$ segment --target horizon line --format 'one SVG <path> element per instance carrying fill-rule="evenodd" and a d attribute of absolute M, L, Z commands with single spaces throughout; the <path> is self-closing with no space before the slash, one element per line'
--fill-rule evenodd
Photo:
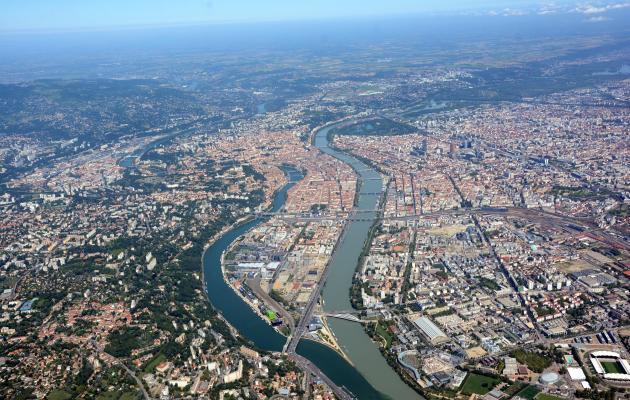
<path fill-rule="evenodd" d="M 344 20 L 352 20 L 356 21 L 365 20 L 400 18 L 437 17 L 481 17 L 512 18 L 538 16 L 543 17 L 565 15 L 571 15 L 571 13 L 547 14 L 528 13 L 515 15 L 505 15 L 469 10 L 460 11 L 456 13 L 450 12 L 438 12 L 434 11 L 428 12 L 378 14 L 348 15 L 317 17 L 300 17 L 277 19 L 261 19 L 257 20 L 237 19 L 167 22 L 121 24 L 94 26 L 58 27 L 43 28 L 5 29 L 0 28 L 0 36 L 39 34 L 51 34 L 97 32 L 132 31 L 137 30 L 169 28 L 203 27 L 237 25 L 251 25 L 281 23 L 320 22 Z"/>

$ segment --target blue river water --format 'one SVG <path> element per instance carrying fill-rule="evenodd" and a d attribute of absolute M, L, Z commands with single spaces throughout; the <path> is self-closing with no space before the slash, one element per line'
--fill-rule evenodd
<path fill-rule="evenodd" d="M 413 400 L 422 398 L 403 382 L 388 364 L 360 325 L 352 322 L 330 319 L 329 324 L 344 351 L 352 361 L 352 365 L 329 347 L 313 341 L 304 339 L 299 342 L 297 352 L 314 363 L 339 386 L 344 387 L 359 399 L 390 399 Z M 259 348 L 271 351 L 281 351 L 287 339 L 258 316 L 234 291 L 224 280 L 221 268 L 221 256 L 233 241 L 257 225 L 263 223 L 266 219 L 255 219 L 237 226 L 226 232 L 203 253 L 203 266 L 206 289 L 210 302 L 238 332 Z M 330 274 L 323 291 L 324 309 L 329 310 L 346 310 L 350 308 L 349 291 L 358 260 L 372 223 L 368 221 L 352 221 L 331 265 Z M 322 151 L 352 166 L 358 173 L 362 181 L 357 208 L 364 210 L 373 210 L 377 207 L 382 187 L 380 175 L 374 169 L 355 158 L 328 146 L 329 127 L 321 130 L 315 136 L 315 146 Z M 291 168 L 285 168 L 290 182 L 277 192 L 273 200 L 272 211 L 280 211 L 286 200 L 287 192 L 294 183 L 303 177 L 300 172 Z M 378 217 L 376 213 L 367 213 L 366 218 L 374 220 Z"/>
<path fill-rule="evenodd" d="M 280 334 L 258 316 L 234 291 L 224 280 L 220 265 L 222 253 L 228 248 L 233 241 L 266 220 L 256 219 L 243 223 L 228 231 L 210 246 L 206 250 L 203 255 L 204 278 L 208 295 L 213 306 L 245 337 L 253 342 L 256 347 L 270 351 L 281 351 L 286 341 L 286 337 Z M 296 351 L 314 363 L 337 384 L 346 388 L 360 399 L 384 399 L 382 395 L 376 391 L 358 371 L 336 352 L 329 347 L 310 340 L 301 340 Z M 294 182 L 302 178 L 300 172 L 294 169 L 286 169 L 290 182 L 277 192 L 273 200 L 272 211 L 278 211 L 285 203 L 288 191 Z"/>

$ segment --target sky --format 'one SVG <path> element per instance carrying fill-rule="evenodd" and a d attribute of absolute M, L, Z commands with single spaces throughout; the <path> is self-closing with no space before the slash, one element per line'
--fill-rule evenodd
<path fill-rule="evenodd" d="M 534 13 L 541 15 L 563 13 L 581 13 L 596 22 L 607 20 L 607 14 L 622 8 L 630 8 L 630 1 L 612 1 L 596 0 L 592 1 L 552 0 L 0 0 L 2 7 L 0 14 L 0 32 L 96 30 L 116 27 L 155 26 L 238 22 L 254 22 L 336 18 L 437 13 L 447 14 L 476 13 L 500 16 L 515 16 Z"/>

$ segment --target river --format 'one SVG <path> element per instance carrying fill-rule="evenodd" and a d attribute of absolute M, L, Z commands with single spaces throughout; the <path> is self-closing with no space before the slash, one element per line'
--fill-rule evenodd
<path fill-rule="evenodd" d="M 156 140 L 151 141 L 146 144 L 141 146 L 137 149 L 130 155 L 124 157 L 117 163 L 121 166 L 127 168 L 135 168 L 135 162 L 141 158 L 147 153 L 152 150 L 164 144 L 166 144 L 172 139 L 177 136 L 185 134 L 194 131 L 190 128 L 184 130 L 169 134 Z"/>
<path fill-rule="evenodd" d="M 379 391 L 394 399 L 401 400 L 421 398 L 415 391 L 405 384 L 393 369 L 389 366 L 377 347 L 365 332 L 362 325 L 348 321 L 330 318 L 329 324 L 336 337 L 339 344 L 360 373 Z M 330 265 L 330 273 L 323 291 L 324 311 L 337 311 L 352 310 L 349 295 L 349 291 L 359 258 L 371 227 L 377 217 L 377 212 L 361 214 L 361 220 L 349 222 L 346 235 Z M 324 152 L 351 166 L 358 173 L 361 182 L 356 210 L 376 210 L 384 190 L 381 176 L 375 169 L 354 157 L 330 147 L 328 134 L 332 126 L 317 131 L 314 145 Z"/>
<path fill-rule="evenodd" d="M 331 348 L 316 342 L 304 339 L 299 342 L 297 353 L 312 361 L 331 379 L 339 386 L 345 387 L 359 399 L 420 399 L 419 395 L 406 385 L 389 366 L 360 324 L 341 320 L 329 319 L 329 324 L 343 349 L 352 361 L 353 366 Z M 226 232 L 205 251 L 202 258 L 206 288 L 211 303 L 239 333 L 254 343 L 259 348 L 271 351 L 281 351 L 287 339 L 258 316 L 233 290 L 224 280 L 221 269 L 221 255 L 233 241 L 267 219 L 255 219 L 237 226 Z M 323 292 L 325 310 L 350 310 L 349 290 L 360 253 L 372 222 L 368 221 L 352 221 L 347 228 L 347 234 L 330 266 L 331 270 Z M 381 193 L 383 184 L 380 175 L 372 168 L 353 157 L 329 147 L 327 135 L 332 126 L 316 132 L 315 145 L 322 151 L 352 166 L 359 174 L 363 182 L 361 192 Z M 286 200 L 287 192 L 294 183 L 302 177 L 300 172 L 291 168 L 285 168 L 290 182 L 277 192 L 273 200 L 272 211 L 280 210 Z M 373 210 L 377 206 L 380 196 L 376 194 L 359 193 L 358 208 L 362 210 Z M 370 213 L 373 220 L 378 216 Z"/>

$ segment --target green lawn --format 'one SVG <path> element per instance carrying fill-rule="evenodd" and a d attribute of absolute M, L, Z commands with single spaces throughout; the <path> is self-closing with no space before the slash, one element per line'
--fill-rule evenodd
<path fill-rule="evenodd" d="M 462 386 L 461 391 L 466 394 L 471 394 L 473 393 L 483 395 L 489 392 L 495 386 L 501 381 L 496 378 L 486 376 L 473 373 L 469 373 L 464 382 Z"/>
<path fill-rule="evenodd" d="M 526 364 L 530 370 L 535 371 L 533 372 L 541 373 L 543 370 L 551 365 L 552 360 L 545 356 L 535 352 L 528 352 L 521 350 L 517 350 L 513 353 L 513 357 L 515 357 L 519 363 Z"/>
<path fill-rule="evenodd" d="M 524 383 L 519 381 L 517 381 L 502 389 L 502 391 L 510 397 L 512 397 L 523 390 L 523 389 L 528 385 Z"/>
<path fill-rule="evenodd" d="M 625 371 L 621 365 L 619 364 L 621 363 L 614 361 L 616 362 L 601 362 L 601 364 L 604 369 L 606 373 L 624 373 Z"/>
<path fill-rule="evenodd" d="M 113 258 L 114 257 L 116 257 L 126 249 L 123 248 L 115 248 L 111 250 Z"/>
<path fill-rule="evenodd" d="M 65 391 L 57 389 L 55 389 L 50 392 L 46 397 L 47 400 L 67 400 L 72 398 L 71 394 Z"/>
<path fill-rule="evenodd" d="M 118 400 L 119 397 L 119 393 L 115 391 L 109 391 L 99 395 L 97 398 L 97 400 Z"/>
<path fill-rule="evenodd" d="M 480 280 L 481 285 L 490 289 L 496 291 L 500 289 L 500 287 L 495 281 L 482 277 Z"/>
<path fill-rule="evenodd" d="M 564 398 L 559 397 L 543 393 L 541 393 L 537 395 L 535 399 L 538 400 L 564 400 Z"/>
<path fill-rule="evenodd" d="M 166 356 L 160 353 L 147 363 L 144 369 L 144 372 L 151 373 L 155 370 L 155 369 L 161 362 L 166 360 Z"/>
<path fill-rule="evenodd" d="M 139 392 L 126 392 L 118 399 L 121 400 L 138 400 L 140 396 L 139 397 Z"/>
<path fill-rule="evenodd" d="M 518 395 L 517 396 L 530 400 L 534 400 L 540 391 L 537 387 L 529 385 L 516 394 Z"/>
<path fill-rule="evenodd" d="M 393 339 L 391 333 L 387 330 L 385 326 L 384 326 L 379 322 L 377 325 L 376 329 L 376 333 L 383 338 L 386 342 L 386 346 L 388 349 L 391 345 Z"/>

